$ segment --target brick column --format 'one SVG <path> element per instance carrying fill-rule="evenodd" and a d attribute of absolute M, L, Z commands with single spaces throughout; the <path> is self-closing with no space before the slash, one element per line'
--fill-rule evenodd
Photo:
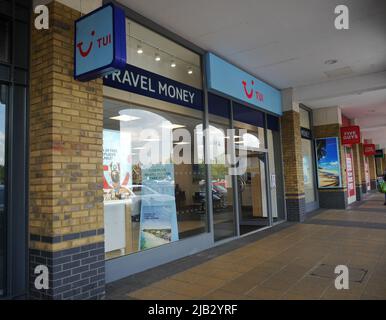
<path fill-rule="evenodd" d="M 285 192 L 287 212 L 287 219 L 290 221 L 297 221 L 302 222 L 305 218 L 305 203 L 304 182 L 303 171 L 302 148 L 300 126 L 300 117 L 299 112 L 292 110 L 283 113 L 281 118 L 282 138 L 282 143 L 285 183 Z"/>
<path fill-rule="evenodd" d="M 375 157 L 373 156 L 369 156 L 368 158 L 369 166 L 370 182 L 371 190 L 376 190 L 376 185 L 377 177 L 376 168 Z"/>
<path fill-rule="evenodd" d="M 341 172 L 341 182 L 342 188 L 323 189 L 319 189 L 319 204 L 321 208 L 345 209 L 347 206 L 347 190 L 346 169 L 345 152 L 344 147 L 341 143 L 340 136 L 340 126 L 339 122 L 334 124 L 330 124 L 315 126 L 313 127 L 314 137 L 317 138 L 338 137 L 339 143 L 340 166 Z"/>
<path fill-rule="evenodd" d="M 103 96 L 101 80 L 82 83 L 73 80 L 73 48 L 74 22 L 81 13 L 55 1 L 49 4 L 50 14 L 50 30 L 39 31 L 32 27 L 31 55 L 30 104 L 30 143 L 29 214 L 30 297 L 37 299 L 98 299 L 104 296 L 105 284 L 103 197 L 102 137 L 103 123 Z M 34 270 L 36 265 L 47 265 L 49 272 L 49 290 L 37 290 L 34 285 L 35 277 Z"/>
<path fill-rule="evenodd" d="M 353 164 L 355 176 L 356 192 L 356 197 L 359 202 L 362 198 L 362 176 L 365 174 L 362 172 L 361 165 L 361 159 L 362 159 L 363 162 L 363 157 L 361 158 L 359 144 L 352 146 L 353 154 Z"/>
<path fill-rule="evenodd" d="M 384 155 L 384 157 L 382 161 L 383 165 L 383 174 L 385 172 L 386 168 L 386 155 Z"/>

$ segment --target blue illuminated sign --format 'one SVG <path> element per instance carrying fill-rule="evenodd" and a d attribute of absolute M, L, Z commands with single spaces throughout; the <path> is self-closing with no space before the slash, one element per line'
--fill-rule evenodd
<path fill-rule="evenodd" d="M 281 95 L 280 91 L 259 80 L 246 72 L 240 69 L 211 53 L 206 54 L 206 71 L 208 88 L 213 91 L 220 93 L 239 100 L 268 111 L 277 115 L 282 115 L 282 108 Z"/>
<path fill-rule="evenodd" d="M 112 4 L 108 4 L 100 8 L 79 19 L 75 22 L 74 65 L 74 78 L 81 81 L 87 81 L 97 78 L 122 67 L 126 64 L 126 44 L 125 15 L 122 9 Z"/>
<path fill-rule="evenodd" d="M 118 89 L 135 93 L 145 96 L 160 100 L 196 109 L 203 110 L 202 91 L 198 89 L 168 78 L 159 75 L 128 64 L 125 67 L 104 77 L 104 85 Z"/>

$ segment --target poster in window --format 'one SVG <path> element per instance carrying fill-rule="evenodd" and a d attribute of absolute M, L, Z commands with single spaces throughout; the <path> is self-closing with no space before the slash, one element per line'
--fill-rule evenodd
<path fill-rule="evenodd" d="M 103 132 L 103 166 L 104 174 L 103 178 L 104 200 L 118 200 L 123 199 L 130 194 L 129 189 L 131 181 L 130 182 L 131 162 L 131 146 L 129 137 L 122 132 L 104 129 Z"/>
<path fill-rule="evenodd" d="M 156 164 L 142 167 L 141 213 L 140 216 L 140 233 L 139 250 L 145 250 L 175 241 L 179 240 L 177 220 L 175 194 L 174 168 L 173 164 Z"/>
<path fill-rule="evenodd" d="M 330 137 L 328 138 L 320 138 L 315 140 L 316 146 L 317 171 L 318 179 L 318 188 L 338 188 L 342 186 L 340 164 L 338 137 Z"/>

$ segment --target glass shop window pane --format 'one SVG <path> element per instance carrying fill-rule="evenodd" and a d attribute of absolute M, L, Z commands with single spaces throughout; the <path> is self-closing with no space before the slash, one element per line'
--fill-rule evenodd
<path fill-rule="evenodd" d="M 127 50 L 127 63 L 135 66 L 166 77 L 202 90 L 201 56 L 196 53 L 141 25 L 126 18 Z"/>
<path fill-rule="evenodd" d="M 10 0 L 0 0 L 0 13 L 6 15 L 11 16 L 12 14 L 12 5 Z"/>
<path fill-rule="evenodd" d="M 1 21 L 0 19 L 0 62 L 5 62 L 9 63 L 10 61 L 10 22 L 5 20 Z"/>
<path fill-rule="evenodd" d="M 15 22 L 15 38 L 14 49 L 15 65 L 18 66 L 26 68 L 28 67 L 28 54 L 29 50 L 28 49 L 29 44 L 28 37 L 29 39 L 28 24 L 16 21 Z"/>
<path fill-rule="evenodd" d="M 25 4 L 24 2 L 24 6 L 16 5 L 16 18 L 25 22 L 28 22 L 29 20 L 29 9 L 25 7 L 26 2 Z"/>
<path fill-rule="evenodd" d="M 4 295 L 5 281 L 5 267 L 6 263 L 5 259 L 6 255 L 5 249 L 6 249 L 6 233 L 5 224 L 6 220 L 5 205 L 5 168 L 6 156 L 5 152 L 6 148 L 5 144 L 6 144 L 5 138 L 6 136 L 6 109 L 8 97 L 8 87 L 4 85 L 0 85 L 0 296 Z"/>
<path fill-rule="evenodd" d="M 105 242 L 106 259 L 113 258 L 148 249 L 207 232 L 206 189 L 206 168 L 203 154 L 204 150 L 202 126 L 203 112 L 175 106 L 177 114 L 166 110 L 121 103 L 105 99 L 104 106 L 103 154 L 104 180 L 103 184 L 104 194 Z"/>
<path fill-rule="evenodd" d="M 11 70 L 10 72 L 10 67 L 5 65 L 0 64 L 0 80 L 9 81 L 10 81 L 10 76 Z"/>

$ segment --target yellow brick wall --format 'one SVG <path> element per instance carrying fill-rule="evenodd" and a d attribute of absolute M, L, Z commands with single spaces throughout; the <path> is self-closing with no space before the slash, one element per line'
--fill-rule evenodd
<path fill-rule="evenodd" d="M 283 113 L 281 120 L 282 136 L 283 161 L 284 165 L 285 186 L 286 198 L 298 198 L 299 195 L 304 197 L 303 159 L 300 126 L 300 116 L 298 112 L 294 111 L 288 111 Z"/>
<path fill-rule="evenodd" d="M 376 180 L 377 178 L 376 167 L 375 158 L 374 156 L 370 156 L 368 157 L 369 169 L 370 179 L 372 180 Z"/>
<path fill-rule="evenodd" d="M 365 162 L 364 151 L 363 144 L 361 143 L 359 144 L 358 145 L 358 151 L 360 158 L 360 165 L 362 176 L 362 181 L 361 179 L 362 184 L 366 184 L 365 167 Z"/>
<path fill-rule="evenodd" d="M 78 12 L 55 1 L 49 4 L 50 14 L 50 30 L 39 31 L 33 28 L 31 46 L 30 111 L 29 202 L 29 230 L 31 234 L 51 237 L 99 229 L 103 228 L 103 180 L 102 151 L 103 105 L 102 79 L 83 83 L 73 80 L 73 49 L 74 21 L 81 16 Z M 96 242 L 104 241 L 102 234 L 53 244 L 37 241 L 31 241 L 30 248 L 54 251 Z"/>
<path fill-rule="evenodd" d="M 363 179 L 362 179 L 364 176 L 364 171 L 362 171 L 363 164 L 362 166 L 361 164 L 361 160 L 363 163 L 363 156 L 361 157 L 360 153 L 360 149 L 359 144 L 352 146 L 353 154 L 353 161 L 355 177 L 355 183 L 357 186 L 362 184 Z"/>

